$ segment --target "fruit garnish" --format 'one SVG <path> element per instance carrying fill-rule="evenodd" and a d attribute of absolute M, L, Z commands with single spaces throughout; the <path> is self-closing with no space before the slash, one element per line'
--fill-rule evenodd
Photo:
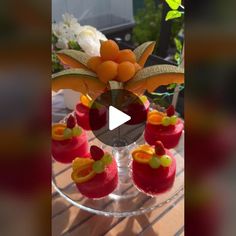
<path fill-rule="evenodd" d="M 66 69 L 66 70 L 56 73 L 52 75 L 52 90 L 56 92 L 60 90 L 61 89 L 72 89 L 79 92 L 83 94 L 89 94 L 92 98 L 96 96 L 97 92 L 99 94 L 103 92 L 107 85 L 100 81 L 95 73 L 91 71 L 83 69 Z"/>
<path fill-rule="evenodd" d="M 134 64 L 128 61 L 123 61 L 125 62 L 121 62 L 118 66 L 118 81 L 123 82 L 125 82 L 129 80 L 134 76 L 135 72 L 135 68 Z"/>
<path fill-rule="evenodd" d="M 101 43 L 100 52 L 100 53 L 102 60 L 114 60 L 118 57 L 119 53 L 119 48 L 116 42 L 112 40 L 106 40 L 108 41 L 104 41 Z"/>
<path fill-rule="evenodd" d="M 161 163 L 159 158 L 155 156 L 154 156 L 148 161 L 150 162 L 148 162 L 151 168 L 156 169 L 160 167 Z"/>
<path fill-rule="evenodd" d="M 66 128 L 66 124 L 58 123 L 59 124 L 54 124 L 52 127 L 52 139 L 54 140 L 61 141 L 65 139 L 64 136 L 64 131 Z"/>
<path fill-rule="evenodd" d="M 81 68 L 86 69 L 87 67 L 87 62 L 89 58 L 89 56 L 85 53 L 81 51 L 69 49 L 70 50 L 66 49 L 67 50 L 62 50 L 58 52 L 57 51 L 57 56 L 61 63 L 70 67 L 71 68 Z"/>
<path fill-rule="evenodd" d="M 168 167 L 172 164 L 172 160 L 170 156 L 166 155 L 163 155 L 162 157 L 161 155 L 160 162 L 163 167 Z"/>
<path fill-rule="evenodd" d="M 75 136 L 80 136 L 82 133 L 82 129 L 78 126 L 77 126 L 73 128 L 72 131 L 72 135 Z"/>
<path fill-rule="evenodd" d="M 72 129 L 68 128 L 65 128 L 63 133 L 64 139 L 68 139 L 72 138 L 73 134 Z"/>
<path fill-rule="evenodd" d="M 178 67 L 170 65 L 154 65 L 152 66 L 146 67 L 139 70 L 131 80 L 127 81 L 124 88 L 130 91 L 135 93 L 142 94 L 146 89 L 148 92 L 152 92 L 162 85 L 168 85 L 174 83 L 180 84 L 184 83 L 184 77 L 183 72 L 184 72 L 183 68 Z"/>
<path fill-rule="evenodd" d="M 150 159 L 151 159 L 155 152 L 153 148 L 151 146 L 145 145 L 141 145 L 140 147 L 136 149 L 132 152 L 132 156 L 134 160 L 140 163 L 148 163 Z"/>
<path fill-rule="evenodd" d="M 97 71 L 97 67 L 102 63 L 102 61 L 101 57 L 95 56 L 96 57 L 92 57 L 88 60 L 87 64 L 88 68 L 95 72 Z"/>
<path fill-rule="evenodd" d="M 94 160 L 87 158 L 76 158 L 72 163 L 72 167 L 73 171 L 71 177 L 74 182 L 79 183 L 83 183 L 88 181 L 93 178 L 96 174 L 94 170 L 93 171 L 93 166 Z"/>
<path fill-rule="evenodd" d="M 96 161 L 102 159 L 102 158 L 104 155 L 104 151 L 100 148 L 94 145 L 93 144 L 90 148 L 90 153 L 93 159 L 94 160 Z"/>
<path fill-rule="evenodd" d="M 146 42 L 137 47 L 134 51 L 134 53 L 136 57 L 137 63 L 142 67 L 143 67 L 146 61 L 149 56 L 150 55 L 151 55 L 155 47 L 155 44 L 157 44 L 153 41 L 148 41 L 150 42 Z"/>
<path fill-rule="evenodd" d="M 148 116 L 147 119 L 148 123 L 155 125 L 159 125 L 162 124 L 162 120 L 165 115 L 165 114 L 156 110 L 152 110 L 154 111 L 148 112 Z"/>
<path fill-rule="evenodd" d="M 109 60 L 100 64 L 97 68 L 97 74 L 100 81 L 106 84 L 107 83 L 111 80 L 115 79 L 116 75 L 117 77 L 117 72 L 118 64 L 116 62 Z"/>
<path fill-rule="evenodd" d="M 99 160 L 98 160 L 94 162 L 92 167 L 94 172 L 98 174 L 104 172 L 105 168 L 105 165 L 103 161 Z"/>
<path fill-rule="evenodd" d="M 120 50 L 117 58 L 116 59 L 117 62 L 119 63 L 123 62 L 128 61 L 132 63 L 135 63 L 136 61 L 136 57 L 132 50 L 128 49 L 123 49 L 125 50 Z"/>
<path fill-rule="evenodd" d="M 82 95 L 81 97 L 80 95 L 80 101 L 84 106 L 89 107 L 90 107 L 92 99 L 87 95 L 86 97 L 86 95 Z"/>
<path fill-rule="evenodd" d="M 177 123 L 178 117 L 174 115 L 170 117 L 170 123 L 171 125 L 175 125 Z"/>
<path fill-rule="evenodd" d="M 160 156 L 165 155 L 166 152 L 163 144 L 161 141 L 156 141 L 155 146 L 155 151 L 156 155 Z"/>
<path fill-rule="evenodd" d="M 167 117 L 163 117 L 161 123 L 163 126 L 169 126 L 170 124 L 170 117 L 166 116 Z"/>
<path fill-rule="evenodd" d="M 73 115 L 71 115 L 67 118 L 66 125 L 67 123 L 67 128 L 73 129 L 75 127 L 76 123 L 76 121 Z"/>
<path fill-rule="evenodd" d="M 108 165 L 112 163 L 113 159 L 111 155 L 107 153 L 106 155 L 105 153 L 101 160 L 105 165 Z"/>
<path fill-rule="evenodd" d="M 167 116 L 170 117 L 174 115 L 175 113 L 175 109 L 173 105 L 170 105 L 166 110 Z"/>

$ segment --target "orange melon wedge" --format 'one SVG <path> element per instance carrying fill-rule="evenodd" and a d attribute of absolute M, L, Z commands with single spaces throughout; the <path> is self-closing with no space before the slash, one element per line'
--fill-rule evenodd
<path fill-rule="evenodd" d="M 88 69 L 87 67 L 87 63 L 90 57 L 86 54 L 83 52 L 75 50 L 69 49 L 67 50 L 62 50 L 58 52 L 57 53 L 58 58 L 61 62 L 62 63 L 70 67 L 71 68 L 79 68 Z"/>
<path fill-rule="evenodd" d="M 156 43 L 155 41 L 149 41 L 144 43 L 139 46 L 133 51 L 136 57 L 136 60 L 138 64 L 142 67 L 144 67 L 145 64 L 148 58 L 152 53 L 155 47 Z"/>
<path fill-rule="evenodd" d="M 145 68 L 144 68 L 138 72 L 136 74 L 133 79 L 132 79 L 126 83 L 124 87 L 128 90 L 135 93 L 141 94 L 146 90 L 149 92 L 153 92 L 154 90 L 160 86 L 164 85 L 168 85 L 174 83 L 180 84 L 184 83 L 184 72 L 183 68 L 171 65 L 156 65 Z"/>
<path fill-rule="evenodd" d="M 97 96 L 102 93 L 105 89 L 106 88 L 106 84 L 102 83 L 97 77 L 95 73 L 82 69 L 68 69 L 52 75 L 52 90 L 56 92 L 61 89 L 71 89 L 75 91 L 81 92 L 83 94 L 87 94 L 91 97 L 93 98 Z"/>
<path fill-rule="evenodd" d="M 71 177 L 74 182 L 80 184 L 88 181 L 93 178 L 96 174 L 93 170 L 92 166 L 94 162 L 94 160 L 87 158 L 77 158 L 73 161 L 72 165 L 73 173 L 72 171 Z"/>

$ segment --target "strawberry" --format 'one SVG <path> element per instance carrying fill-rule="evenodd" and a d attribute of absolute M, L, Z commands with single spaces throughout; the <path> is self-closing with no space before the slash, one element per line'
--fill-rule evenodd
<path fill-rule="evenodd" d="M 100 160 L 104 155 L 104 151 L 100 148 L 94 145 L 93 144 L 90 148 L 90 153 L 92 157 L 95 161 Z"/>
<path fill-rule="evenodd" d="M 160 141 L 156 141 L 155 146 L 155 153 L 159 156 L 165 155 L 166 151 L 165 153 L 165 149 L 163 143 Z"/>
<path fill-rule="evenodd" d="M 167 116 L 170 117 L 174 115 L 175 113 L 175 109 L 173 105 L 170 105 L 166 110 Z"/>
<path fill-rule="evenodd" d="M 76 123 L 75 119 L 73 115 L 70 115 L 67 120 L 66 122 L 67 124 L 67 128 L 73 129 L 75 127 Z"/>

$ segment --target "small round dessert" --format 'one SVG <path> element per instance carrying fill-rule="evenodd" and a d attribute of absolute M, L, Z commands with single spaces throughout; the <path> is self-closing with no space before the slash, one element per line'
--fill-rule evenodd
<path fill-rule="evenodd" d="M 98 121 L 103 121 L 101 122 L 97 122 L 96 126 L 92 128 L 95 129 L 93 130 L 99 129 L 105 125 L 106 123 L 106 110 L 104 109 L 99 108 L 99 106 L 96 110 L 95 106 L 91 107 L 92 103 L 92 98 L 91 100 L 88 96 L 82 95 L 80 99 L 80 103 L 79 103 L 76 105 L 75 114 L 77 121 L 78 125 L 82 127 L 83 129 L 87 130 L 91 130 L 90 123 L 90 115 L 92 115 L 95 117 L 99 117 Z"/>
<path fill-rule="evenodd" d="M 135 186 L 141 191 L 148 195 L 153 196 L 165 192 L 170 189 L 173 185 L 175 179 L 176 169 L 176 163 L 175 159 L 169 150 L 165 149 L 163 145 L 160 141 L 157 141 L 154 149 L 152 146 L 146 145 L 142 145 L 140 146 L 132 152 L 133 161 L 132 162 L 132 176 Z"/>
<path fill-rule="evenodd" d="M 124 112 L 132 117 L 132 119 L 126 123 L 132 125 L 133 125 L 141 123 L 145 121 L 146 121 L 147 116 L 149 109 L 150 103 L 147 98 L 148 97 L 144 96 L 145 95 L 141 96 L 139 100 L 136 102 L 131 103 L 128 107 L 127 111 Z"/>
<path fill-rule="evenodd" d="M 62 123 L 58 123 L 53 125 L 52 128 L 52 143 L 51 150 L 53 158 L 59 162 L 64 163 L 71 163 L 76 157 L 81 156 L 85 157 L 88 156 L 89 148 L 86 132 L 83 129 L 76 125 L 76 123 L 75 119 L 71 114 L 68 119 L 66 124 Z"/>
<path fill-rule="evenodd" d="M 116 189 L 118 182 L 118 176 L 117 165 L 115 159 L 108 153 L 104 153 L 103 150 L 96 146 L 91 146 L 90 151 L 91 158 L 81 158 L 79 157 L 74 160 L 72 164 L 73 171 L 71 176 L 77 187 L 80 193 L 85 196 L 92 199 L 99 199 L 104 197 L 108 195 Z"/>
<path fill-rule="evenodd" d="M 147 123 L 145 128 L 144 137 L 146 141 L 149 145 L 154 145 L 156 141 L 157 140 L 161 140 L 164 145 L 167 149 L 173 148 L 177 146 L 179 142 L 182 132 L 184 128 L 183 122 L 175 115 L 175 111 L 173 106 L 171 104 L 167 109 L 165 113 L 164 112 L 160 112 L 156 110 L 153 110 L 148 113 Z"/>

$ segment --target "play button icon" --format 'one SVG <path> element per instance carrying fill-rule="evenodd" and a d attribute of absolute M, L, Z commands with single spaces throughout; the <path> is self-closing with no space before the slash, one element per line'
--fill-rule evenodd
<path fill-rule="evenodd" d="M 112 106 L 109 106 L 109 129 L 110 131 L 115 129 L 125 123 L 131 119 L 131 117 L 123 112 L 119 110 Z"/>
<path fill-rule="evenodd" d="M 94 100 L 90 108 L 89 114 L 90 126 L 91 130 L 96 138 L 106 145 L 120 147 L 126 146 L 131 144 L 138 140 L 143 134 L 145 128 L 147 113 L 149 106 L 148 100 L 145 101 L 138 96 L 126 90 L 120 89 L 114 89 L 103 93 Z"/>

